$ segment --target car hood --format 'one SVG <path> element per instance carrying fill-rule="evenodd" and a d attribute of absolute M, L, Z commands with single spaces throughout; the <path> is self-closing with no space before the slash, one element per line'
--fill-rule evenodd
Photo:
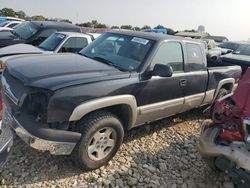
<path fill-rule="evenodd" d="M 232 64 L 243 66 L 250 66 L 250 56 L 245 55 L 231 54 L 226 54 L 228 55 L 223 55 L 222 57 L 222 61 L 225 62 Z"/>
<path fill-rule="evenodd" d="M 17 37 L 11 32 L 9 31 L 11 30 L 3 30 L 1 31 L 0 32 L 0 40 L 8 40 L 6 39 L 12 40 Z"/>
<path fill-rule="evenodd" d="M 14 45 L 8 46 L 0 49 L 0 58 L 2 57 L 15 55 L 28 54 L 39 54 L 44 53 L 44 50 L 41 49 L 37 47 L 27 44 L 16 44 Z"/>
<path fill-rule="evenodd" d="M 35 87 L 48 89 L 53 91 L 59 89 L 70 86 L 75 85 L 101 81 L 116 79 L 128 78 L 130 75 L 130 73 L 121 71 L 115 68 L 97 61 L 90 59 L 80 55 L 74 54 L 44 54 L 42 55 L 25 55 L 17 57 L 14 57 L 8 60 L 5 66 L 5 70 L 14 77 L 24 83 L 24 85 Z"/>
<path fill-rule="evenodd" d="M 0 47 L 3 47 L 15 44 L 24 43 L 28 42 L 24 40 L 15 35 L 10 31 L 6 30 L 2 30 L 1 32 L 0 30 Z"/>

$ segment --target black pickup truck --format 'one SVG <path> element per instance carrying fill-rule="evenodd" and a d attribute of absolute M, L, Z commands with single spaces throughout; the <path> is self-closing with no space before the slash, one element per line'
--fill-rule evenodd
<path fill-rule="evenodd" d="M 241 69 L 237 66 L 228 66 L 212 68 L 207 68 L 206 55 L 204 45 L 197 41 L 164 35 L 140 32 L 113 31 L 105 33 L 78 54 L 25 55 L 8 59 L 2 76 L 3 98 L 4 104 L 3 127 L 9 127 L 30 146 L 39 150 L 48 151 L 55 155 L 72 155 L 77 164 L 86 170 L 96 169 L 105 164 L 113 157 L 122 143 L 125 130 L 129 130 L 140 125 L 186 111 L 203 105 L 210 104 L 214 99 L 232 91 L 241 74 Z M 6 149 L 10 147 L 5 144 Z M 3 147 L 2 152 L 6 151 Z"/>

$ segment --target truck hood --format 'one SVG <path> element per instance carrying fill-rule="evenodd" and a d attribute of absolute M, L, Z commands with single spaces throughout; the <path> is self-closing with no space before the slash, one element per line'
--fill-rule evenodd
<path fill-rule="evenodd" d="M 2 30 L 1 32 L 0 30 L 0 47 L 3 47 L 15 44 L 23 43 L 27 42 L 26 41 L 13 34 L 11 31 L 6 30 Z"/>
<path fill-rule="evenodd" d="M 37 47 L 27 44 L 17 44 L 9 46 L 8 46 L 0 49 L 0 58 L 2 57 L 15 55 L 28 54 L 40 54 L 44 52 L 43 50 Z"/>
<path fill-rule="evenodd" d="M 244 55 L 232 54 L 228 54 L 226 55 L 225 55 L 221 57 L 223 62 L 224 62 L 237 65 L 244 66 L 250 66 L 250 56 Z"/>
<path fill-rule="evenodd" d="M 121 71 L 115 68 L 97 61 L 75 54 L 44 54 L 40 55 L 25 55 L 21 56 L 7 60 L 5 67 L 6 71 L 14 77 L 21 81 L 24 85 L 29 86 L 48 89 L 53 91 L 59 89 L 70 86 L 75 85 L 108 80 L 117 79 L 128 78 L 130 75 L 130 73 Z"/>

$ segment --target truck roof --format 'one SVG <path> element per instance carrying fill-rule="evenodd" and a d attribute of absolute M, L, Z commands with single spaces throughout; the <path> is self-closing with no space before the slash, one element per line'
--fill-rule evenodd
<path fill-rule="evenodd" d="M 29 21 L 35 24 L 40 27 L 47 28 L 63 28 L 61 27 L 66 28 L 79 28 L 79 32 L 80 30 L 80 28 L 79 27 L 69 23 L 63 22 L 46 21 L 45 21 Z"/>
<path fill-rule="evenodd" d="M 147 32 L 135 31 L 115 31 L 113 30 L 108 32 L 111 33 L 122 34 L 131 36 L 144 38 L 146 39 L 158 41 L 170 39 L 184 40 L 187 41 L 197 42 L 197 40 L 189 39 L 181 37 L 171 35 L 156 33 Z"/>
<path fill-rule="evenodd" d="M 59 31 L 55 33 L 57 33 L 66 34 L 64 35 L 71 36 L 86 36 L 84 37 L 88 36 L 86 37 L 92 37 L 89 35 L 84 33 L 74 32 L 63 31 Z"/>

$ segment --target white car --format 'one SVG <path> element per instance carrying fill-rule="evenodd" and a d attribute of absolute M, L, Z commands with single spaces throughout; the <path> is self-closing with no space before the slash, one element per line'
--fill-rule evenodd
<path fill-rule="evenodd" d="M 5 30 L 13 30 L 14 27 L 23 22 L 21 21 L 6 21 L 1 23 L 0 24 L 0 31 Z"/>
<path fill-rule="evenodd" d="M 37 47 L 27 44 L 17 44 L 5 47 L 0 49 L 0 74 L 2 71 L 4 66 L 2 62 L 13 57 L 25 55 L 30 54 L 36 54 L 57 53 L 78 53 L 90 43 L 95 39 L 92 35 L 80 33 L 72 32 L 55 32 Z"/>
<path fill-rule="evenodd" d="M 87 34 L 72 32 L 55 32 L 37 47 L 27 44 L 17 44 L 5 47 L 0 49 L 0 58 L 2 58 L 8 56 L 27 54 L 33 54 L 52 53 L 63 53 L 68 52 L 73 53 L 77 53 L 84 48 L 90 43 L 94 40 L 93 36 Z"/>

